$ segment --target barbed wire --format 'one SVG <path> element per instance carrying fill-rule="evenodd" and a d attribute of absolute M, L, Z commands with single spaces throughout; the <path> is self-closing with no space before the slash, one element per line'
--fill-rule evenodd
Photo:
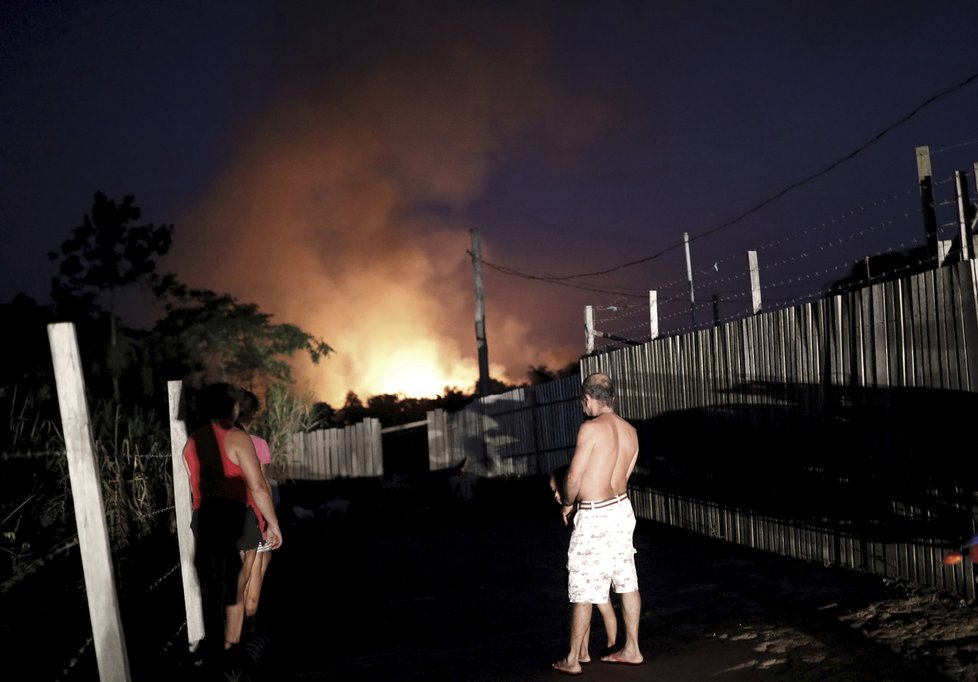
<path fill-rule="evenodd" d="M 761 261 L 758 265 L 763 282 L 769 272 L 784 266 L 796 267 L 818 253 L 832 251 L 846 243 L 852 243 L 884 230 L 890 230 L 901 221 L 907 221 L 914 217 L 908 209 L 898 215 L 886 217 L 874 223 L 865 223 L 847 232 L 845 236 L 810 247 L 808 252 L 781 258 L 770 262 Z M 812 227 L 804 229 L 761 246 L 758 251 L 779 247 L 800 237 L 807 237 L 823 229 L 848 223 L 854 215 L 867 213 L 867 208 L 886 207 L 911 195 L 908 189 L 862 205 Z M 762 285 L 764 291 L 804 286 L 816 278 L 832 276 L 848 269 L 854 272 L 859 263 L 848 258 L 844 262 L 824 267 Z M 737 283 L 748 278 L 749 272 L 745 269 L 726 276 L 710 278 L 696 283 L 696 292 L 708 291 L 717 296 L 719 287 Z M 647 321 L 613 329 L 607 326 L 615 321 L 628 319 L 638 312 L 648 310 L 648 305 L 641 308 L 626 308 L 618 315 L 596 319 L 603 331 L 621 333 L 646 327 Z M 924 246 L 923 239 L 904 239 L 888 247 L 878 247 L 867 252 L 865 257 L 895 254 Z M 821 288 L 801 295 L 778 299 L 769 295 L 765 295 L 765 303 L 780 300 L 786 302 L 815 298 L 824 293 Z M 960 223 L 956 221 L 939 223 L 939 231 L 957 231 Z M 685 300 L 685 296 L 671 297 L 658 298 L 659 303 L 664 304 Z M 687 310 L 660 316 L 661 322 L 690 313 Z M 730 255 L 714 263 L 713 270 L 719 272 L 719 265 L 741 256 Z M 939 202 L 938 207 L 957 206 L 957 200 Z M 717 302 L 702 302 L 693 308 L 694 312 Z M 730 302 L 735 300 L 729 296 L 720 296 L 720 302 Z M 926 261 L 918 259 L 910 267 L 918 267 Z M 744 295 L 740 292 L 733 292 L 734 296 Z M 596 306 L 597 310 L 609 306 Z M 710 271 L 700 269 L 700 274 Z"/>
<path fill-rule="evenodd" d="M 172 575 L 176 573 L 180 568 L 180 563 L 177 563 L 147 587 L 146 592 L 147 594 L 154 591 L 156 589 Z"/>
<path fill-rule="evenodd" d="M 60 450 L 32 451 L 25 451 L 0 454 L 0 461 L 23 459 L 62 458 L 67 456 L 67 450 Z M 119 455 L 124 459 L 172 459 L 172 454 L 166 454 L 140 453 L 126 453 Z"/>
<path fill-rule="evenodd" d="M 847 255 L 844 260 L 834 265 L 817 268 L 806 273 L 801 273 L 774 283 L 762 284 L 762 290 L 769 290 L 783 286 L 800 283 L 818 277 L 831 275 L 841 270 L 858 266 L 858 262 L 854 262 Z M 908 241 L 902 241 L 886 249 L 877 249 L 869 255 L 878 256 L 889 254 L 897 254 L 923 245 L 921 238 Z M 734 275 L 709 281 L 696 287 L 701 292 L 715 291 L 714 284 L 726 284 L 730 282 L 747 278 L 750 273 L 743 271 Z M 760 274 L 764 274 L 770 271 L 787 264 L 794 265 L 808 255 L 793 257 L 760 268 Z M 843 240 L 836 240 L 819 246 L 819 250 L 825 251 L 841 244 Z M 687 301 L 685 297 L 667 297 L 658 299 L 660 303 Z M 614 318 L 602 318 L 602 320 L 623 318 L 629 316 L 629 311 L 625 311 Z M 649 311 L 648 305 L 631 309 L 634 311 Z M 698 305 L 710 305 L 706 301 Z M 762 283 L 765 278 L 761 277 Z"/>
<path fill-rule="evenodd" d="M 775 248 L 782 247 L 800 239 L 809 237 L 813 233 L 832 228 L 837 225 L 842 225 L 857 213 L 864 213 L 873 208 L 887 206 L 892 202 L 910 197 L 912 193 L 909 189 L 901 193 L 899 192 L 863 204 L 855 208 L 850 209 L 833 217 L 827 218 L 818 223 L 759 245 L 753 249 L 760 253 Z M 743 257 L 743 254 L 732 254 L 714 262 L 718 266 Z M 903 217 L 909 217 L 909 212 L 903 211 Z"/>
<path fill-rule="evenodd" d="M 847 210 L 835 216 L 759 245 L 755 250 L 759 253 L 779 249 L 803 239 L 809 239 L 812 235 L 850 225 L 854 217 L 867 214 L 871 210 L 895 206 L 913 196 L 914 192 L 910 189 L 889 194 Z M 878 234 L 882 229 L 891 229 L 902 221 L 918 219 L 919 215 L 908 207 L 891 216 L 882 218 L 874 223 L 863 223 L 846 232 L 848 242 Z M 636 290 L 617 286 L 613 290 L 594 285 L 554 281 L 554 275 L 538 274 L 530 278 L 580 289 L 632 298 L 644 298 L 648 289 L 640 293 Z M 683 294 L 688 292 L 688 278 L 681 276 L 660 285 L 653 285 L 648 288 L 660 292 L 673 292 Z M 697 269 L 700 275 L 725 270 L 728 263 L 744 258 L 744 254 L 730 254 L 714 261 L 712 266 Z M 709 288 L 743 279 L 748 275 L 744 270 L 731 275 L 711 279 L 695 284 L 698 289 Z M 762 265 L 763 269 L 795 264 L 801 259 L 811 257 L 809 252 L 786 257 Z M 487 266 L 512 275 L 521 276 L 521 271 L 483 261 Z M 813 247 L 807 247 L 808 251 L 823 250 L 829 246 L 829 241 Z M 939 203 L 940 207 L 957 205 L 955 200 Z"/>
<path fill-rule="evenodd" d="M 48 552 L 45 556 L 38 558 L 21 571 L 0 585 L 0 595 L 6 593 L 11 587 L 20 582 L 26 577 L 36 572 L 54 558 L 59 555 L 67 552 L 78 545 L 78 536 L 76 533 Z"/>
<path fill-rule="evenodd" d="M 886 272 L 876 276 L 870 275 L 847 284 L 834 284 L 796 296 L 778 298 L 765 295 L 761 303 L 765 311 L 770 311 L 770 303 L 780 304 L 777 308 L 788 307 L 823 297 L 830 293 L 837 294 L 863 287 L 908 271 L 918 271 L 922 268 L 936 263 L 936 256 L 917 257 L 900 266 L 888 268 Z M 846 272 L 852 273 L 859 264 L 848 259 L 835 265 L 760 285 L 763 292 L 769 292 L 806 284 L 816 278 L 822 278 Z M 658 316 L 658 322 L 662 324 L 691 315 L 695 318 L 698 311 L 713 310 L 718 303 L 743 303 L 752 302 L 749 291 L 740 291 L 722 295 L 715 295 L 716 299 L 701 300 L 693 305 Z M 624 336 L 629 341 L 641 343 L 651 339 L 651 333 L 627 335 L 631 330 L 649 330 L 650 321 L 646 319 L 628 326 L 609 328 L 607 324 L 633 317 L 636 313 L 649 310 L 648 305 L 633 308 L 619 315 L 595 319 L 596 327 L 600 321 L 602 331 L 618 336 Z M 753 309 L 746 308 L 724 316 L 711 315 L 710 319 L 670 330 L 669 335 L 680 334 L 690 330 L 700 330 L 753 315 Z M 921 238 L 908 242 L 901 242 L 898 250 L 879 250 L 869 255 L 875 257 L 908 251 L 925 243 Z M 615 340 L 597 336 L 608 346 L 620 347 L 620 343 Z M 684 302 L 680 297 L 664 301 L 668 303 Z"/>
<path fill-rule="evenodd" d="M 823 298 L 830 294 L 839 294 L 866 287 L 874 279 L 878 282 L 885 278 L 889 279 L 904 272 L 910 272 L 918 270 L 922 266 L 931 264 L 936 261 L 936 257 L 927 257 L 890 270 L 884 274 L 865 281 L 857 281 L 835 288 L 826 288 L 786 300 L 784 307 L 794 307 L 813 300 Z M 753 315 L 753 311 L 746 309 L 716 320 L 709 320 L 675 330 L 672 334 L 681 334 L 693 330 L 699 330 L 724 324 L 735 320 L 744 319 Z M 673 314 L 673 317 L 680 317 L 688 313 L 683 311 Z M 698 306 L 700 310 L 707 305 L 703 304 Z"/>
<path fill-rule="evenodd" d="M 974 73 L 959 82 L 948 87 L 927 98 L 905 115 L 883 128 L 880 132 L 827 166 L 791 183 L 728 221 L 689 238 L 690 242 L 705 238 L 733 226 L 796 189 L 830 172 L 858 155 L 888 134 L 914 117 L 934 102 L 967 86 L 978 78 L 978 73 Z M 505 268 L 510 274 L 528 279 L 537 279 L 549 281 L 554 283 L 581 278 L 608 274 L 623 269 L 655 260 L 684 245 L 685 241 L 675 243 L 650 255 L 596 271 L 578 273 L 560 276 L 545 276 L 534 275 L 511 268 Z M 490 265 L 484 259 L 483 264 Z"/>
<path fill-rule="evenodd" d="M 56 682 L 61 682 L 62 679 L 67 680 L 71 671 L 80 661 L 82 657 L 93 644 L 93 636 L 89 635 L 86 640 L 69 661 L 66 667 L 61 672 L 62 677 L 57 679 Z"/>
<path fill-rule="evenodd" d="M 951 150 L 961 148 L 978 144 L 978 139 L 954 144 L 938 149 L 930 150 L 930 155 L 935 155 Z"/>
<path fill-rule="evenodd" d="M 164 653 L 168 653 L 172 651 L 178 639 L 187 626 L 187 622 L 184 618 L 174 633 L 164 644 L 162 650 Z"/>

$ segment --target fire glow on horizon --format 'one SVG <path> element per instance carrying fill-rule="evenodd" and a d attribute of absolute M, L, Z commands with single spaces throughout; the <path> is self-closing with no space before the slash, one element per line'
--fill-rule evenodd
<path fill-rule="evenodd" d="M 261 118 L 238 133 L 235 158 L 192 209 L 176 222 L 172 267 L 188 281 L 256 303 L 276 321 L 293 323 L 323 339 L 338 351 L 318 364 L 296 362 L 300 382 L 330 404 L 341 404 L 349 390 L 364 398 L 382 393 L 431 398 L 450 388 L 471 390 L 479 380 L 474 325 L 473 282 L 465 208 L 484 188 L 494 156 L 529 126 L 539 123 L 542 110 L 553 105 L 536 42 L 528 35 L 521 44 L 514 33 L 505 57 L 488 50 L 482 53 L 463 41 L 368 70 L 341 94 L 305 90 L 302 100 L 289 99 L 270 105 Z M 530 364 L 561 368 L 576 357 L 571 348 L 537 346 L 529 340 L 530 324 L 487 298 L 487 322 L 492 378 L 519 383 Z M 196 239 L 181 238 L 180 231 L 189 227 Z M 485 258 L 492 241 L 483 238 Z M 436 64 L 439 79 L 430 78 Z M 537 295 L 527 291 L 524 303 Z"/>

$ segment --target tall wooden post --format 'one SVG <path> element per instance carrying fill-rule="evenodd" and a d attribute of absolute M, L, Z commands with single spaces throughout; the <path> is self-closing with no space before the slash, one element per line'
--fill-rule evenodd
<path fill-rule="evenodd" d="M 658 312 L 657 307 L 657 290 L 649 290 L 649 297 L 650 321 L 650 335 L 652 341 L 659 337 Z"/>
<path fill-rule="evenodd" d="M 969 219 L 969 229 L 973 236 L 978 225 L 978 206 L 969 203 L 969 206 L 967 207 Z M 978 162 L 973 163 L 973 177 L 976 193 L 976 199 L 978 199 Z M 972 245 L 974 245 L 974 236 L 972 237 Z"/>
<path fill-rule="evenodd" d="M 102 494 L 100 469 L 96 457 L 87 404 L 79 351 L 74 325 L 68 322 L 47 325 L 64 438 L 89 611 L 100 681 L 130 681 L 128 657 L 118 602 Z"/>
<path fill-rule="evenodd" d="M 585 354 L 590 355 L 594 350 L 594 342 L 595 330 L 593 306 L 589 305 L 585 307 L 585 339 L 586 343 L 585 348 Z"/>
<path fill-rule="evenodd" d="M 472 228 L 470 232 L 475 290 L 475 329 L 478 353 L 479 375 L 479 391 L 481 396 L 488 396 L 490 392 L 489 381 L 488 352 L 485 325 L 481 246 L 480 236 L 477 228 Z"/>
<path fill-rule="evenodd" d="M 762 305 L 761 296 L 761 289 L 759 279 L 759 272 L 757 256 L 757 250 L 748 251 L 749 269 L 751 288 L 752 310 L 753 314 L 758 314 L 761 310 Z"/>
<path fill-rule="evenodd" d="M 955 171 L 956 200 L 959 226 L 960 252 L 960 260 L 964 261 L 972 259 L 973 249 L 969 215 L 971 208 L 968 194 L 967 179 L 967 173 L 960 171 Z"/>
<path fill-rule="evenodd" d="M 167 385 L 168 393 L 171 460 L 178 543 L 180 554 L 180 564 L 186 615 L 188 643 L 191 651 L 195 650 L 205 635 L 204 631 L 202 602 L 199 581 L 194 562 L 195 550 L 195 539 L 191 530 L 192 506 L 189 478 L 183 456 L 183 449 L 188 439 L 183 407 L 183 381 L 169 381 Z"/>

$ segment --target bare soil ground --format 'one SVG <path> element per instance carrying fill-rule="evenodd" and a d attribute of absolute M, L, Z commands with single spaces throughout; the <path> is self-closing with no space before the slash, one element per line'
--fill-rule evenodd
<path fill-rule="evenodd" d="M 566 597 L 565 555 L 568 538 L 544 479 L 481 484 L 473 500 L 454 499 L 438 478 L 390 484 L 308 484 L 283 487 L 282 515 L 287 544 L 273 556 L 256 632 L 237 677 L 207 674 L 193 665 L 180 624 L 182 597 L 179 576 L 167 575 L 175 550 L 162 541 L 159 548 L 120 562 L 123 608 L 133 681 L 233 679 L 260 681 L 379 680 L 523 681 L 564 679 L 549 664 L 566 653 L 570 610 Z M 635 538 L 642 596 L 641 643 L 647 662 L 639 668 L 595 662 L 585 668 L 582 680 L 886 680 L 978 680 L 978 619 L 974 605 L 935 591 L 856 572 L 789 559 L 641 521 Z M 91 646 L 76 652 L 86 625 L 59 606 L 62 595 L 38 595 L 28 623 L 6 608 L 2 616 L 11 679 L 97 680 L 97 671 Z M 592 652 L 603 642 L 603 627 L 596 611 L 592 629 Z M 27 642 L 42 642 L 46 650 L 25 657 Z M 65 592 L 78 592 L 77 581 L 68 581 Z"/>
<path fill-rule="evenodd" d="M 316 506 L 294 505 L 301 516 L 290 529 L 290 544 L 272 566 L 278 575 L 267 601 L 268 649 L 256 678 L 302 680 L 526 680 L 563 678 L 548 666 L 566 652 L 570 610 L 566 600 L 564 564 L 568 533 L 560 523 L 544 481 L 530 481 L 485 487 L 473 501 L 425 504 L 425 495 L 385 496 L 384 501 L 332 498 Z M 746 680 L 975 680 L 978 673 L 978 624 L 972 605 L 946 595 L 881 578 L 759 552 L 643 521 L 635 534 L 643 599 L 641 638 L 647 663 L 637 669 L 594 662 L 583 673 L 589 679 Z M 594 613 L 592 646 L 596 651 L 604 637 L 600 618 Z"/>

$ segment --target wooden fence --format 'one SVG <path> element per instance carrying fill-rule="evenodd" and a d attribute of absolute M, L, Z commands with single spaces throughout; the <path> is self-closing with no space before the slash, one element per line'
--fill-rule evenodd
<path fill-rule="evenodd" d="M 462 410 L 453 413 L 437 410 L 428 413 L 429 466 L 432 471 L 458 465 L 465 461 L 466 470 L 487 477 L 533 474 L 550 471 L 554 468 L 569 461 L 573 452 L 577 430 L 582 420 L 580 404 L 580 381 L 576 376 L 538 385 L 523 387 L 475 401 Z"/>
<path fill-rule="evenodd" d="M 383 454 L 381 440 L 381 427 L 378 419 L 368 418 L 359 423 L 341 428 L 325 429 L 293 434 L 290 440 L 290 446 L 283 460 L 276 462 L 275 475 L 284 480 L 326 480 L 340 478 L 383 476 Z"/>
<path fill-rule="evenodd" d="M 978 466 L 969 449 L 957 446 L 978 409 L 978 273 L 974 261 L 965 261 L 857 291 L 687 334 L 583 359 L 582 373 L 607 372 L 619 388 L 619 412 L 641 429 L 645 479 L 637 477 L 643 516 L 787 555 L 861 568 L 955 591 L 974 598 L 973 566 L 941 567 L 940 557 L 973 535 L 978 485 Z"/>
<path fill-rule="evenodd" d="M 939 559 L 974 534 L 978 495 L 978 459 L 958 445 L 978 411 L 978 266 L 967 260 L 825 299 L 582 359 L 582 376 L 597 370 L 611 375 L 618 389 L 618 412 L 638 427 L 642 452 L 631 490 L 640 516 L 790 556 L 878 572 L 975 597 L 972 564 L 944 567 Z M 461 465 L 479 477 L 541 474 L 569 461 L 581 419 L 579 376 L 483 398 L 452 414 L 437 409 L 427 415 L 430 470 Z M 295 437 L 292 478 L 380 475 L 379 424 L 345 443 L 375 443 L 372 455 L 339 456 L 342 446 L 326 446 L 340 433 L 322 432 Z"/>
<path fill-rule="evenodd" d="M 639 515 L 765 550 L 898 577 L 975 597 L 972 564 L 944 567 L 939 559 L 974 534 L 978 494 L 978 459 L 959 445 L 978 411 L 978 270 L 971 260 L 790 308 L 757 315 L 721 326 L 583 358 L 581 376 L 597 371 L 609 373 L 618 388 L 618 411 L 639 429 L 641 457 L 631 488 Z M 431 413 L 428 420 L 431 469 L 442 468 L 468 459 L 479 474 L 489 476 L 545 472 L 570 460 L 581 415 L 579 376 L 483 399 L 454 414 Z"/>
<path fill-rule="evenodd" d="M 972 564 L 943 565 L 942 558 L 951 548 L 947 544 L 922 537 L 900 541 L 889 540 L 870 534 L 860 533 L 855 528 L 826 519 L 821 522 L 761 514 L 753 510 L 732 507 L 712 501 L 657 490 L 649 484 L 638 483 L 630 486 L 630 496 L 637 516 L 746 546 L 804 560 L 860 570 L 931 586 L 970 598 L 975 599 L 975 578 Z"/>

